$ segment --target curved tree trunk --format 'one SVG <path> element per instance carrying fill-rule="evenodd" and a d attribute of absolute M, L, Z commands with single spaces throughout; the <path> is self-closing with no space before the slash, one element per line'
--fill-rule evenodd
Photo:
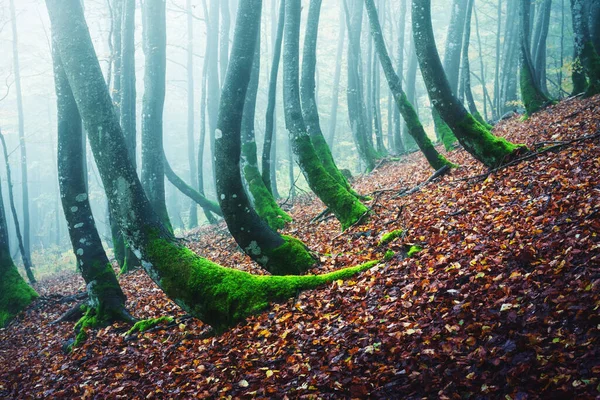
<path fill-rule="evenodd" d="M 316 59 L 317 43 L 319 22 L 321 5 L 322 0 L 310 0 L 309 10 L 307 19 L 302 62 L 302 70 L 300 86 L 302 113 L 310 139 L 314 147 L 316 153 L 323 166 L 327 172 L 335 181 L 352 194 L 355 194 L 346 179 L 341 173 L 336 165 L 321 129 L 315 91 L 316 84 L 315 81 Z"/>
<path fill-rule="evenodd" d="M 111 264 L 104 251 L 101 240 L 96 228 L 89 201 L 82 165 L 83 161 L 82 152 L 82 127 L 79 113 L 59 56 L 56 51 L 53 51 L 55 85 L 57 94 L 58 148 L 57 156 L 58 160 L 59 183 L 62 205 L 72 246 L 77 260 L 77 266 L 86 283 L 89 297 L 86 314 L 77 324 L 78 338 L 86 337 L 83 328 L 107 325 L 117 320 L 132 321 L 131 315 L 126 311 L 125 304 L 126 297 L 122 291 Z"/>
<path fill-rule="evenodd" d="M 183 309 L 220 332 L 244 320 L 248 316 L 262 311 L 273 301 L 281 301 L 296 295 L 299 290 L 309 289 L 333 280 L 346 278 L 375 265 L 371 263 L 319 276 L 258 276 L 222 267 L 196 255 L 188 249 L 177 244 L 171 232 L 165 228 L 146 197 L 132 165 L 126 156 L 127 152 L 121 130 L 91 42 L 79 0 L 46 0 L 57 48 L 70 85 L 87 129 L 89 139 L 110 204 L 115 211 L 127 241 L 138 254 L 147 273 L 170 298 Z M 241 37 L 250 37 L 253 42 L 260 22 L 253 12 L 262 2 L 249 0 L 240 3 L 239 15 L 233 49 L 246 50 L 235 42 Z"/>
<path fill-rule="evenodd" d="M 141 181 L 148 197 L 154 209 L 168 229 L 172 229 L 169 220 L 165 199 L 163 155 L 163 112 L 165 95 L 166 75 L 166 33 L 165 0 L 147 0 L 144 5 L 146 8 L 144 24 L 144 36 L 145 40 L 144 51 L 146 57 L 144 83 L 145 90 L 143 97 L 142 124 L 142 164 Z"/>
<path fill-rule="evenodd" d="M 520 34 L 520 47 L 521 61 L 520 82 L 521 96 L 526 109 L 529 115 L 539 111 L 550 103 L 548 97 L 544 94 L 539 86 L 539 82 L 532 62 L 530 48 L 530 29 L 529 25 L 530 19 L 530 12 L 531 0 L 520 0 L 520 23 L 521 27 Z"/>
<path fill-rule="evenodd" d="M 38 295 L 25 281 L 19 273 L 10 255 L 9 240 L 5 210 L 0 186 L 0 328 L 4 328 L 14 317 L 28 306 Z"/>
<path fill-rule="evenodd" d="M 286 126 L 288 130 L 293 149 L 304 175 L 312 190 L 336 216 L 340 222 L 343 230 L 360 221 L 368 210 L 358 199 L 341 185 L 326 171 L 317 154 L 307 130 L 302 114 L 299 89 L 299 46 L 301 6 L 299 1 L 286 1 L 285 37 L 283 63 L 284 67 L 284 103 Z"/>
<path fill-rule="evenodd" d="M 277 80 L 281 56 L 285 16 L 285 0 L 281 0 L 278 18 L 276 34 L 275 40 L 273 44 L 273 58 L 270 72 L 267 105 L 265 120 L 265 134 L 262 157 L 262 180 L 269 191 L 276 196 L 276 181 L 272 179 L 272 170 L 275 168 L 272 164 L 272 145 L 275 141 L 275 112 L 277 93 Z"/>
<path fill-rule="evenodd" d="M 255 134 L 255 114 L 260 72 L 260 35 L 258 35 L 256 48 L 254 54 L 251 74 L 244 105 L 243 106 L 243 115 L 241 125 L 241 136 L 242 140 L 241 155 L 241 165 L 248 188 L 252 196 L 255 210 L 260 217 L 266 222 L 269 227 L 275 231 L 284 228 L 286 223 L 292 221 L 292 218 L 279 207 L 273 196 L 264 183 L 258 167 L 257 148 Z"/>
<path fill-rule="evenodd" d="M 394 70 L 386 48 L 376 8 L 373 0 L 365 0 L 366 9 L 370 23 L 372 36 L 375 44 L 375 48 L 381 62 L 382 67 L 398 108 L 407 124 L 409 133 L 415 140 L 429 163 L 433 169 L 438 170 L 444 166 L 454 166 L 443 155 L 439 154 L 427 136 L 423 127 L 414 109 L 408 100 L 401 86 L 401 80 Z"/>
<path fill-rule="evenodd" d="M 508 161 L 520 147 L 494 135 L 471 116 L 453 94 L 445 74 L 436 48 L 431 21 L 431 7 L 430 0 L 415 0 L 412 5 L 413 31 L 417 55 L 423 76 L 431 101 L 440 115 L 452 130 L 459 141 L 472 156 L 489 167 L 496 167 Z"/>

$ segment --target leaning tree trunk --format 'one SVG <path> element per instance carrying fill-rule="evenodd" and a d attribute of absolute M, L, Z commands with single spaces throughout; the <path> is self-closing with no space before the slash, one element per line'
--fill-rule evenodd
<path fill-rule="evenodd" d="M 336 164 L 322 132 L 321 128 L 315 91 L 315 81 L 316 59 L 317 41 L 321 4 L 322 0 L 310 0 L 310 4 L 308 13 L 304 43 L 300 89 L 302 112 L 306 127 L 318 158 L 329 175 L 340 185 L 350 193 L 355 194 L 345 177 L 341 173 Z"/>
<path fill-rule="evenodd" d="M 486 128 L 478 122 L 469 114 L 453 94 L 445 74 L 436 48 L 431 19 L 431 0 L 415 0 L 412 5 L 413 33 L 417 55 L 425 83 L 432 103 L 441 116 L 453 131 L 455 135 L 464 148 L 475 158 L 489 167 L 496 167 L 508 161 L 522 147 L 513 144 L 502 138 L 496 137 Z"/>
<path fill-rule="evenodd" d="M 281 49 L 283 38 L 285 15 L 285 0 L 281 0 L 278 17 L 277 28 L 273 45 L 273 58 L 270 72 L 267 105 L 265 120 L 265 133 L 262 157 L 262 179 L 266 187 L 273 195 L 277 195 L 276 184 L 276 180 L 272 179 L 272 171 L 275 167 L 272 162 L 273 160 L 273 152 L 272 147 L 275 141 L 275 112 L 277 93 L 277 83 L 281 54 Z"/>
<path fill-rule="evenodd" d="M 256 101 L 258 92 L 260 69 L 260 36 L 258 36 L 256 48 L 254 54 L 251 74 L 244 105 L 241 126 L 241 136 L 242 140 L 241 155 L 241 165 L 244 176 L 253 199 L 254 208 L 256 212 L 267 224 L 272 230 L 276 231 L 285 227 L 286 223 L 291 222 L 292 218 L 280 208 L 275 199 L 264 183 L 258 166 L 257 149 L 255 133 L 255 121 Z"/>
<path fill-rule="evenodd" d="M 283 57 L 284 71 L 284 103 L 286 126 L 288 130 L 294 153 L 309 185 L 313 191 L 335 215 L 340 222 L 343 230 L 361 221 L 368 210 L 357 198 L 335 180 L 325 169 L 318 156 L 307 130 L 302 112 L 299 89 L 299 45 L 301 6 L 300 1 L 287 1 L 286 4 L 284 53 Z"/>
<path fill-rule="evenodd" d="M 213 327 L 217 332 L 222 331 L 267 308 L 270 302 L 284 300 L 296 295 L 299 290 L 309 289 L 333 280 L 346 278 L 375 265 L 371 263 L 319 276 L 258 276 L 222 267 L 198 256 L 178 243 L 155 212 L 147 197 L 128 157 L 124 140 L 92 43 L 85 21 L 79 0 L 46 0 L 56 43 L 68 80 L 87 130 L 91 145 L 110 205 L 114 209 L 127 241 L 139 255 L 145 270 L 157 285 L 177 304 L 187 312 Z M 242 36 L 254 40 L 260 22 L 254 10 L 260 7 L 260 0 L 240 2 L 238 22 L 240 32 L 234 40 L 234 49 L 242 47 L 235 43 Z M 245 29 L 248 24 L 254 29 Z"/>
<path fill-rule="evenodd" d="M 255 93 L 253 99 L 245 100 L 253 68 L 253 61 L 259 26 L 253 23 L 260 20 L 261 11 L 260 6 L 261 0 L 248 0 L 248 4 L 256 8 L 246 14 L 242 14 L 243 6 L 238 14 L 235 37 L 236 41 L 232 49 L 232 61 L 229 67 L 222 90 L 217 129 L 215 135 L 215 152 L 217 171 L 217 193 L 222 211 L 229 230 L 238 244 L 251 258 L 273 274 L 281 275 L 304 272 L 315 265 L 316 261 L 302 242 L 292 237 L 281 236 L 260 217 L 252 206 L 244 188 L 240 171 L 240 157 L 242 152 L 241 137 L 243 114 L 247 112 L 245 105 L 250 108 L 255 105 Z M 254 83 L 257 91 L 259 72 L 255 70 Z M 253 112 L 246 117 L 254 119 Z M 251 128 L 248 121 L 246 127 Z"/>
<path fill-rule="evenodd" d="M 142 122 L 142 161 L 141 180 L 147 195 L 154 209 L 168 229 L 172 229 L 169 220 L 165 199 L 165 185 L 163 159 L 163 114 L 166 80 L 166 29 L 165 0 L 147 0 L 144 5 L 146 9 L 144 24 L 144 52 L 146 57 L 144 83 L 145 88 L 143 99 Z"/>
<path fill-rule="evenodd" d="M 372 36 L 375 44 L 375 48 L 378 55 L 385 75 L 395 100 L 397 107 L 402 115 L 407 124 L 409 134 L 414 138 L 422 152 L 433 169 L 438 170 L 444 166 L 454 167 L 443 155 L 439 154 L 427 136 L 417 114 L 412 105 L 408 100 L 402 88 L 400 77 L 395 72 L 385 44 L 376 8 L 373 0 L 365 0 L 365 5 L 370 23 Z"/>
<path fill-rule="evenodd" d="M 28 259 L 31 260 L 30 237 L 29 187 L 28 185 L 27 155 L 24 126 L 24 114 L 22 97 L 18 42 L 16 12 L 15 14 L 14 0 L 10 0 L 11 23 L 13 39 L 12 43 L 13 57 L 13 68 L 18 118 L 18 128 L 20 155 L 21 176 L 23 217 L 23 241 L 24 251 Z"/>
<path fill-rule="evenodd" d="M 122 291 L 111 264 L 106 256 L 92 213 L 83 172 L 82 141 L 83 141 L 81 119 L 58 53 L 54 49 L 53 54 L 55 84 L 57 96 L 58 146 L 57 157 L 58 161 L 59 183 L 62 205 L 72 246 L 77 260 L 77 266 L 85 281 L 89 298 L 86 308 L 85 316 L 77 322 L 78 342 L 85 338 L 85 328 L 108 325 L 117 320 L 132 321 L 133 319 L 124 306 L 126 298 Z"/>
<path fill-rule="evenodd" d="M 530 44 L 530 29 L 529 25 L 530 19 L 530 12 L 531 0 L 520 0 L 520 51 L 521 59 L 520 82 L 521 96 L 528 115 L 532 114 L 539 111 L 551 102 L 541 89 L 536 74 L 531 57 Z"/>
<path fill-rule="evenodd" d="M 544 0 L 542 4 L 538 19 L 538 23 L 540 31 L 538 38 L 534 60 L 534 67 L 538 80 L 538 84 L 543 93 L 548 93 L 546 74 L 547 50 L 547 39 L 549 31 L 549 27 L 552 5 L 552 0 Z"/>
<path fill-rule="evenodd" d="M 31 261 L 30 256 L 27 252 L 24 244 L 24 240 L 22 236 L 16 208 L 14 198 L 11 171 L 6 143 L 3 135 L 0 130 L 0 139 L 2 146 L 5 161 L 7 176 L 7 182 L 10 205 L 20 252 L 25 270 L 29 281 L 32 285 L 37 282 L 33 273 L 33 267 Z"/>
<path fill-rule="evenodd" d="M 6 327 L 11 320 L 19 313 L 25 309 L 38 295 L 25 281 L 19 273 L 10 255 L 9 240 L 6 217 L 0 184 L 0 328 Z"/>
<path fill-rule="evenodd" d="M 580 64 L 584 72 L 588 79 L 588 85 L 584 96 L 590 97 L 596 94 L 600 93 L 600 57 L 595 48 L 593 42 L 590 38 L 588 23 L 583 11 L 583 0 L 571 0 L 572 15 L 575 49 L 576 64 Z"/>

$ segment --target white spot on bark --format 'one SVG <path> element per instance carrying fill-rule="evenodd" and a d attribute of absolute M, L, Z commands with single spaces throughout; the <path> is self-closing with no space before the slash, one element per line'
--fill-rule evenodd
<path fill-rule="evenodd" d="M 76 212 L 78 211 L 78 207 L 76 206 L 74 206 L 70 208 L 71 213 L 72 212 Z"/>
<path fill-rule="evenodd" d="M 215 139 L 217 139 L 217 140 L 222 138 L 223 134 L 221 130 L 220 129 L 216 129 L 215 132 Z"/>
<path fill-rule="evenodd" d="M 86 200 L 87 200 L 88 196 L 86 193 L 82 193 L 78 195 L 77 195 L 75 199 L 78 202 L 82 202 Z"/>
<path fill-rule="evenodd" d="M 84 254 L 84 250 L 82 248 L 78 248 L 76 252 L 77 255 L 82 256 Z"/>
<path fill-rule="evenodd" d="M 246 252 L 251 254 L 254 255 L 259 255 L 261 254 L 261 250 L 256 241 L 251 241 L 249 246 L 246 248 Z"/>
<path fill-rule="evenodd" d="M 225 200 L 226 197 L 225 194 L 221 194 L 220 196 L 221 200 Z"/>
<path fill-rule="evenodd" d="M 79 223 L 73 226 L 75 227 L 73 228 L 77 229 L 83 227 L 84 225 L 83 223 Z"/>

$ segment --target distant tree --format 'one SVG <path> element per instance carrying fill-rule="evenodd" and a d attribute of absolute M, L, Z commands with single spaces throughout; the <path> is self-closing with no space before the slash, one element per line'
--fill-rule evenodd
<path fill-rule="evenodd" d="M 14 0 L 9 1 L 10 8 L 11 22 L 13 41 L 12 40 L 13 60 L 13 69 L 17 107 L 20 156 L 21 179 L 23 216 L 23 244 L 26 257 L 31 261 L 31 252 L 30 239 L 31 241 L 30 225 L 29 194 L 27 152 L 25 138 L 24 115 L 21 84 L 21 76 L 19 55 L 16 12 L 15 11 Z"/>
<path fill-rule="evenodd" d="M 546 74 L 547 52 L 547 40 L 549 32 L 550 20 L 552 5 L 552 0 L 543 0 L 540 6 L 540 10 L 538 14 L 536 25 L 536 35 L 534 43 L 534 51 L 532 54 L 534 67 L 539 86 L 543 93 L 547 94 L 548 92 Z"/>
<path fill-rule="evenodd" d="M 0 185 L 0 328 L 4 328 L 15 316 L 26 308 L 38 295 L 25 281 L 19 273 L 10 255 L 9 241 L 9 237 L 6 217 Z"/>
<path fill-rule="evenodd" d="M 387 51 L 382 32 L 374 0 L 365 0 L 365 4 L 377 55 L 378 55 L 391 91 L 394 97 L 397 106 L 408 126 L 408 132 L 416 141 L 432 168 L 437 170 L 445 166 L 454 166 L 443 155 L 439 154 L 427 136 L 425 131 L 413 107 L 408 100 L 402 88 L 402 82 L 400 78 L 393 69 L 393 65 Z"/>
<path fill-rule="evenodd" d="M 327 141 L 333 153 L 333 149 L 337 123 L 337 117 L 339 102 L 339 94 L 341 73 L 342 61 L 346 32 L 347 31 L 343 12 L 343 8 L 340 7 L 340 28 L 337 41 L 336 62 L 332 92 L 332 100 L 330 112 L 330 120 Z"/>
<path fill-rule="evenodd" d="M 311 189 L 325 204 L 340 222 L 343 230 L 359 222 L 369 210 L 351 193 L 341 185 L 327 172 L 318 156 L 307 129 L 302 113 L 299 86 L 299 47 L 301 8 L 300 1 L 286 1 L 285 37 L 283 58 L 284 70 L 284 104 L 286 125 L 295 156 Z"/>
<path fill-rule="evenodd" d="M 191 0 L 186 0 L 187 34 L 186 62 L 187 82 L 187 146 L 190 180 L 192 187 L 197 187 L 197 172 L 194 135 L 194 118 L 195 114 L 194 93 L 194 49 L 193 45 L 194 41 L 193 32 L 193 9 Z M 193 200 L 190 204 L 190 211 L 189 215 L 188 228 L 195 228 L 198 224 L 197 205 Z"/>
<path fill-rule="evenodd" d="M 405 38 L 407 7 L 406 0 L 401 0 L 398 19 L 398 32 L 397 37 L 398 39 L 396 63 L 396 71 L 401 83 L 404 76 L 404 60 L 405 44 Z M 406 149 L 403 141 L 402 134 L 403 128 L 406 128 L 400 117 L 400 112 L 398 106 L 393 109 L 392 145 L 393 144 L 392 150 L 398 154 L 402 154 L 406 152 Z"/>
<path fill-rule="evenodd" d="M 452 130 L 461 144 L 473 157 L 492 168 L 507 162 L 522 147 L 513 144 L 502 138 L 494 136 L 490 131 L 471 116 L 453 94 L 438 54 L 433 33 L 431 17 L 431 0 L 414 0 L 412 6 L 413 35 L 415 41 L 416 51 L 422 73 L 431 101 L 444 120 Z"/>
<path fill-rule="evenodd" d="M 215 133 L 219 109 L 221 84 L 220 79 L 225 79 L 222 75 L 219 79 L 219 11 L 220 7 L 219 5 L 222 0 L 210 0 L 208 9 L 206 54 L 207 62 L 207 104 L 209 135 L 210 147 L 212 154 L 211 159 L 213 174 L 211 183 L 215 184 L 216 175 L 214 158 L 215 138 Z"/>
<path fill-rule="evenodd" d="M 21 231 L 17 211 L 15 204 L 13 189 L 11 169 L 10 167 L 9 156 L 4 136 L 0 130 L 0 139 L 2 146 L 5 161 L 7 176 L 7 181 L 9 201 L 14 223 L 19 249 L 27 277 L 32 285 L 36 283 L 36 280 L 33 272 L 33 268 L 30 256 L 26 251 L 24 244 L 24 240 Z"/>
<path fill-rule="evenodd" d="M 166 29 L 165 0 L 146 0 L 145 5 L 144 25 L 144 52 L 146 59 L 145 66 L 144 89 L 142 116 L 142 159 L 141 180 L 149 200 L 167 228 L 171 229 L 166 207 L 164 181 L 163 148 L 163 112 L 165 96 L 166 74 Z"/>
<path fill-rule="evenodd" d="M 273 43 L 273 57 L 271 67 L 269 74 L 269 82 L 267 100 L 267 106 L 265 120 L 265 131 L 262 158 L 262 179 L 267 189 L 272 193 L 274 197 L 278 197 L 277 188 L 277 183 L 275 178 L 275 150 L 276 142 L 275 121 L 276 123 L 275 113 L 277 94 L 277 82 L 281 55 L 281 51 L 285 19 L 285 0 L 281 0 L 277 19 L 275 35 Z M 275 7 L 271 7 L 273 12 Z M 275 0 L 271 3 L 275 4 Z M 272 16 L 273 20 L 276 17 Z"/>
<path fill-rule="evenodd" d="M 520 78 L 520 86 L 522 99 L 528 114 L 530 115 L 540 110 L 550 104 L 550 100 L 542 91 L 539 84 L 531 57 L 530 44 L 530 12 L 531 0 L 520 0 L 520 23 L 521 27 L 520 34 L 521 39 L 520 44 L 521 63 Z"/>
<path fill-rule="evenodd" d="M 317 42 L 319 22 L 321 6 L 322 0 L 310 0 L 310 4 L 307 19 L 302 62 L 302 71 L 300 85 L 300 89 L 302 112 L 302 116 L 305 122 L 309 136 L 317 156 L 328 174 L 340 185 L 346 190 L 353 194 L 357 194 L 352 189 L 346 179 L 341 173 L 336 164 L 322 132 L 320 122 L 316 96 L 316 83 L 315 79 L 316 69 L 316 62 Z"/>
<path fill-rule="evenodd" d="M 228 0 L 220 0 L 221 21 L 220 26 L 221 30 L 220 35 L 219 45 L 220 57 L 220 74 L 221 84 L 224 85 L 224 81 L 227 71 L 229 59 L 229 39 L 231 19 L 230 15 L 229 2 Z"/>
<path fill-rule="evenodd" d="M 587 88 L 585 91 L 586 98 L 594 95 L 600 93 L 600 57 L 595 48 L 591 38 L 588 24 L 588 20 L 584 14 L 584 0 L 571 0 L 572 17 L 575 46 L 575 62 L 582 67 L 583 72 L 587 78 Z M 582 91 L 580 87 L 576 87 L 577 92 Z"/>
<path fill-rule="evenodd" d="M 57 51 L 53 51 L 54 71 L 57 98 L 58 144 L 58 159 L 59 185 L 63 209 L 73 250 L 77 260 L 77 267 L 85 280 L 89 299 L 84 308 L 76 307 L 74 316 L 83 316 L 76 325 L 79 341 L 85 337 L 85 328 L 106 325 L 118 320 L 132 322 L 133 318 L 125 308 L 126 297 L 122 291 L 111 264 L 106 255 L 92 215 L 86 183 L 82 167 L 82 143 L 83 138 L 81 120 L 74 98 Z"/>
<path fill-rule="evenodd" d="M 346 278 L 371 267 L 372 263 L 319 276 L 259 276 L 219 266 L 197 255 L 179 244 L 157 215 L 145 194 L 132 165 L 127 156 L 127 151 L 120 127 L 111 102 L 83 15 L 79 0 L 46 0 L 57 48 L 70 85 L 88 133 L 89 141 L 111 206 L 115 211 L 127 241 L 139 253 L 143 267 L 156 284 L 180 307 L 220 332 L 267 308 L 270 302 L 285 300 L 296 295 L 299 290 L 309 289 L 333 280 Z M 232 51 L 232 60 L 254 48 L 254 43 L 260 24 L 260 0 L 249 0 L 240 2 Z M 250 66 L 245 63 L 242 71 L 249 71 Z M 232 79 L 239 76 L 231 72 Z"/>
<path fill-rule="evenodd" d="M 372 144 L 372 140 L 369 140 L 370 136 L 370 126 L 365 106 L 365 98 L 363 88 L 362 66 L 360 39 L 362 30 L 363 12 L 363 7 L 362 0 L 344 0 L 346 23 L 348 30 L 348 46 L 347 69 L 348 73 L 347 80 L 347 106 L 350 125 L 357 150 L 361 160 L 364 164 L 367 171 L 371 171 L 375 166 L 375 161 L 378 155 Z M 348 7 L 348 1 L 352 2 Z"/>

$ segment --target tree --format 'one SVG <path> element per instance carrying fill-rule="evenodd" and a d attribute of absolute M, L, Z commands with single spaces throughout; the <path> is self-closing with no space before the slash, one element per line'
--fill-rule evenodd
<path fill-rule="evenodd" d="M 530 115 L 540 110 L 551 102 L 541 89 L 536 74 L 531 57 L 530 44 L 530 12 L 531 0 L 520 0 L 520 23 L 521 27 L 520 32 L 520 49 L 521 59 L 520 82 L 521 96 L 528 114 Z"/>
<path fill-rule="evenodd" d="M 414 0 L 412 6 L 413 33 L 417 55 L 422 74 L 432 103 L 440 115 L 452 130 L 461 144 L 473 157 L 492 168 L 507 162 L 522 146 L 512 144 L 503 138 L 498 138 L 471 116 L 453 94 L 439 57 L 433 33 L 431 18 L 431 0 Z"/>
<path fill-rule="evenodd" d="M 232 49 L 231 60 L 222 90 L 218 121 L 215 139 L 215 154 L 217 170 L 217 193 L 222 211 L 229 230 L 238 244 L 251 258 L 273 274 L 280 275 L 305 272 L 317 262 L 302 242 L 289 236 L 280 236 L 269 224 L 276 224 L 275 220 L 267 222 L 261 218 L 252 206 L 243 186 L 240 170 L 240 157 L 242 153 L 241 131 L 245 129 L 246 139 L 244 157 L 252 157 L 249 148 L 253 142 L 247 136 L 253 136 L 254 123 L 254 114 L 252 110 L 255 106 L 258 83 L 258 66 L 253 63 L 257 38 L 241 37 L 239 32 L 237 46 Z M 252 24 L 253 19 L 260 20 L 260 7 L 240 20 L 241 27 L 245 28 L 245 24 Z M 244 166 L 244 170 L 250 172 L 249 164 L 256 165 L 251 158 Z M 249 183 L 257 185 L 256 177 L 249 173 Z M 256 29 L 248 27 L 248 33 L 259 34 Z M 254 88 L 248 91 L 249 81 Z M 253 147 L 255 160 L 256 147 Z"/>
<path fill-rule="evenodd" d="M 362 27 L 363 13 L 363 5 L 361 0 L 352 0 L 351 7 L 348 7 L 347 0 L 344 0 L 344 4 L 346 23 L 348 30 L 348 47 L 347 68 L 348 74 L 347 81 L 347 105 L 350 124 L 355 144 L 357 148 L 360 158 L 366 167 L 367 171 L 371 171 L 375 166 L 375 161 L 378 156 L 368 136 L 370 135 L 367 115 L 365 107 L 361 66 L 360 41 Z"/>
<path fill-rule="evenodd" d="M 333 280 L 346 278 L 371 267 L 374 263 L 345 269 L 328 274 L 313 276 L 258 276 L 222 267 L 198 256 L 178 243 L 153 209 L 128 158 L 124 140 L 87 28 L 79 0 L 46 0 L 58 52 L 88 134 L 90 143 L 106 193 L 127 241 L 140 257 L 143 267 L 156 284 L 181 308 L 214 328 L 217 332 L 222 331 L 267 308 L 270 302 L 284 300 L 293 296 L 300 290 L 309 289 Z M 250 0 L 240 3 L 232 52 L 232 59 L 246 51 L 248 37 L 252 48 L 258 30 L 261 1 Z"/>
<path fill-rule="evenodd" d="M 30 221 L 29 198 L 27 153 L 25 137 L 24 118 L 19 57 L 16 13 L 15 12 L 14 0 L 9 0 L 10 7 L 11 23 L 13 39 L 12 45 L 13 55 L 13 68 L 15 87 L 17 106 L 20 155 L 21 181 L 22 190 L 23 224 L 23 246 L 27 259 L 31 260 L 30 237 Z"/>
<path fill-rule="evenodd" d="M 547 50 L 547 39 L 549 31 L 550 20 L 552 5 L 552 0 L 543 0 L 536 25 L 536 32 L 540 31 L 536 35 L 537 39 L 535 43 L 535 51 L 533 59 L 536 75 L 538 79 L 538 83 L 543 93 L 548 93 L 546 74 Z"/>
<path fill-rule="evenodd" d="M 166 65 L 166 33 L 165 0 L 147 0 L 145 4 L 144 29 L 144 53 L 146 58 L 144 84 L 143 108 L 142 113 L 142 163 L 141 178 L 143 186 L 152 205 L 168 229 L 171 229 L 165 199 L 163 153 L 163 111 L 165 95 Z"/>
<path fill-rule="evenodd" d="M 13 219 L 20 252 L 25 270 L 29 281 L 32 285 L 36 283 L 30 256 L 25 249 L 24 240 L 22 236 L 16 208 L 14 198 L 12 181 L 11 170 L 9 160 L 9 156 L 4 136 L 0 131 L 0 140 L 2 145 L 6 168 L 9 199 Z"/>
<path fill-rule="evenodd" d="M 37 293 L 26 283 L 19 273 L 10 255 L 8 229 L 0 184 L 0 328 L 4 328 L 15 316 L 23 310 L 34 300 L 38 297 Z"/>
<path fill-rule="evenodd" d="M 378 17 L 376 8 L 373 0 L 365 0 L 365 4 L 371 28 L 371 33 L 375 44 L 375 48 L 380 61 L 390 89 L 394 97 L 397 107 L 402 115 L 407 124 L 409 133 L 415 140 L 432 168 L 437 170 L 445 166 L 455 166 L 443 156 L 439 154 L 427 136 L 418 116 L 413 107 L 408 100 L 402 88 L 402 82 L 400 78 L 393 69 L 393 65 L 387 51 Z"/>
<path fill-rule="evenodd" d="M 400 3 L 398 30 L 398 36 L 397 57 L 396 70 L 401 82 L 404 74 L 404 55 L 405 41 L 406 19 L 406 0 L 401 0 Z M 398 155 L 407 152 L 402 139 L 402 129 L 404 126 L 401 121 L 399 108 L 395 107 L 393 111 L 393 135 L 391 136 L 393 145 L 393 149 Z"/>
<path fill-rule="evenodd" d="M 265 185 L 258 167 L 257 149 L 255 133 L 255 120 L 256 102 L 259 84 L 260 66 L 260 37 L 259 35 L 253 58 L 252 68 L 244 105 L 241 126 L 241 137 L 242 141 L 241 154 L 241 167 L 250 192 L 252 196 L 254 208 L 259 216 L 264 220 L 271 229 L 276 231 L 284 228 L 286 223 L 291 222 L 292 218 L 280 208 L 272 194 Z"/>
<path fill-rule="evenodd" d="M 273 43 L 273 58 L 269 78 L 269 82 L 266 113 L 265 120 L 265 133 L 262 157 L 262 179 L 267 189 L 277 198 L 277 190 L 276 179 L 273 179 L 275 170 L 274 159 L 275 137 L 276 139 L 275 128 L 275 112 L 277 93 L 277 83 L 281 54 L 285 17 L 285 0 L 281 0 L 280 3 L 274 42 Z"/>
<path fill-rule="evenodd" d="M 192 4 L 191 0 L 186 0 L 187 34 L 186 64 L 187 70 L 187 136 L 188 158 L 189 171 L 190 175 L 190 180 L 192 187 L 197 187 L 197 169 L 195 156 L 194 133 L 194 116 L 195 112 L 194 103 L 194 65 L 193 60 L 194 56 L 193 51 L 193 23 Z M 198 226 L 197 205 L 193 200 L 190 204 L 190 214 L 188 224 L 189 229 Z"/>
<path fill-rule="evenodd" d="M 360 221 L 369 210 L 352 194 L 341 185 L 327 172 L 319 158 L 309 135 L 302 113 L 299 88 L 299 45 L 301 8 L 300 1 L 286 1 L 286 7 L 283 62 L 284 66 L 284 104 L 286 125 L 295 156 L 310 187 L 337 218 L 344 230 Z"/>
<path fill-rule="evenodd" d="M 588 80 L 585 92 L 585 97 L 590 97 L 596 94 L 600 93 L 600 57 L 595 48 L 593 42 L 590 37 L 588 21 L 583 12 L 584 8 L 583 0 L 571 0 L 572 18 L 575 47 L 575 60 L 576 64 L 580 64 L 584 73 Z M 578 86 L 577 91 L 582 91 Z"/>
<path fill-rule="evenodd" d="M 317 156 L 328 174 L 340 185 L 347 191 L 354 193 L 345 177 L 341 174 L 334 160 L 321 129 L 315 90 L 316 84 L 315 80 L 316 62 L 317 39 L 321 5 L 322 0 L 310 0 L 309 10 L 307 20 L 302 63 L 302 70 L 300 88 L 302 115 L 305 122 L 307 131 Z"/>
<path fill-rule="evenodd" d="M 346 31 L 347 31 L 345 21 L 343 17 L 343 9 L 340 7 L 340 30 L 338 34 L 336 57 L 336 62 L 332 92 L 332 101 L 330 113 L 330 121 L 327 142 L 329 145 L 332 152 L 333 150 L 334 140 L 336 131 L 339 100 L 339 95 L 341 72 L 342 61 Z"/>
<path fill-rule="evenodd" d="M 96 228 L 89 201 L 87 188 L 82 166 L 83 140 L 81 119 L 58 53 L 54 49 L 53 54 L 55 84 L 57 97 L 58 143 L 57 157 L 58 161 L 59 183 L 62 204 L 74 253 L 77 260 L 77 266 L 86 283 L 88 298 L 84 316 L 80 319 L 75 328 L 78 333 L 76 344 L 85 338 L 85 328 L 106 325 L 118 320 L 132 322 L 133 318 L 125 308 L 125 297 L 118 282 L 114 271 L 104 251 L 100 237 Z M 83 309 L 78 305 L 75 310 L 75 315 L 83 315 Z"/>

